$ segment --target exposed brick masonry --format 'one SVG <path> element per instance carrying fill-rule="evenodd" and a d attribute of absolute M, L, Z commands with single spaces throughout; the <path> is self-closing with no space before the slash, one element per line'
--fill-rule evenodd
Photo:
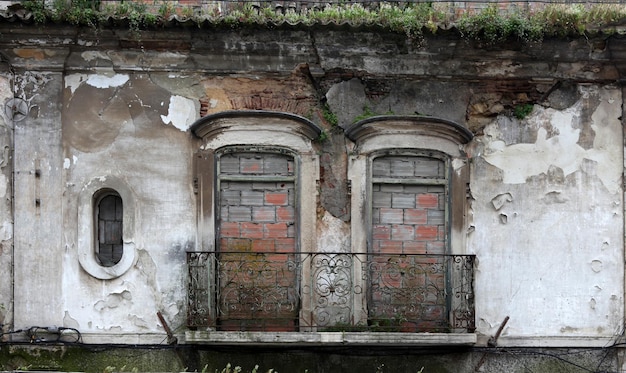
<path fill-rule="evenodd" d="M 221 275 L 220 326 L 222 330 L 295 330 L 298 310 L 289 306 L 294 302 L 298 282 L 293 271 L 286 270 L 288 260 L 294 260 L 288 254 L 296 251 L 295 203 L 295 184 L 291 179 L 294 175 L 294 163 L 292 157 L 269 153 L 238 153 L 221 156 L 219 164 L 221 180 L 219 191 L 220 211 L 219 234 L 219 249 L 223 252 L 250 252 L 246 256 L 222 254 L 220 258 L 223 265 L 230 268 Z M 286 181 L 262 181 L 259 177 L 276 176 L 285 177 Z M 228 176 L 248 177 L 245 181 L 228 181 Z M 245 272 L 237 270 L 241 260 L 245 261 Z"/>

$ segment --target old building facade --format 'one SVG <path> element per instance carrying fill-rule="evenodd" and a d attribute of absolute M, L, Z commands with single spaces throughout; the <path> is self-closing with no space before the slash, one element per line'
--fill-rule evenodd
<path fill-rule="evenodd" d="M 162 365 L 138 365 L 140 370 L 199 369 L 236 358 L 231 349 L 243 348 L 266 369 L 292 364 L 294 371 L 350 371 L 364 360 L 371 371 L 404 371 L 406 366 L 443 371 L 521 371 L 559 371 L 551 363 L 585 371 L 626 371 L 621 346 L 624 329 L 624 190 L 623 90 L 625 41 L 619 34 L 547 39 L 540 43 L 485 45 L 462 38 L 455 30 L 441 30 L 417 43 L 397 33 L 334 24 L 312 28 L 284 25 L 274 28 L 192 28 L 173 25 L 136 34 L 124 27 L 86 28 L 63 24 L 42 26 L 8 18 L 0 24 L 0 140 L 2 144 L 0 226 L 0 316 L 3 348 L 41 348 L 62 355 L 71 347 L 162 346 L 164 353 L 183 352 Z M 3 369 L 19 369 L 24 359 L 4 350 Z M 254 355 L 273 347 L 277 357 Z M 334 356 L 323 363 L 314 358 L 316 353 Z M 54 369 L 69 369 L 61 357 Z"/>

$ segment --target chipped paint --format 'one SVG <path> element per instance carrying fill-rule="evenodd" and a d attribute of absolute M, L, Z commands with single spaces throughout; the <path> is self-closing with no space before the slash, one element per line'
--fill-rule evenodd
<path fill-rule="evenodd" d="M 535 142 L 509 145 L 499 138 L 498 123 L 491 123 L 485 130 L 486 145 L 483 157 L 489 163 L 497 167 L 502 171 L 504 183 L 509 184 L 525 183 L 528 178 L 542 174 L 547 174 L 552 166 L 560 169 L 566 177 L 577 171 L 582 170 L 584 161 L 591 160 L 597 163 L 597 175 L 607 189 L 614 193 L 619 190 L 621 177 L 621 167 L 617 167 L 613 159 L 622 158 L 621 141 L 621 125 L 620 121 L 621 111 L 621 93 L 614 88 L 601 91 L 601 103 L 594 111 L 591 117 L 591 128 L 594 134 L 593 148 L 587 150 L 579 145 L 581 130 L 577 125 L 583 106 L 582 101 L 562 112 L 552 109 L 536 108 L 532 116 L 527 119 L 526 125 L 532 128 L 537 128 Z M 555 135 L 549 136 L 548 130 Z"/>
<path fill-rule="evenodd" d="M 116 74 L 112 76 L 102 75 L 89 75 L 86 81 L 87 84 L 96 88 L 113 88 L 121 86 L 125 84 L 129 80 L 129 76 L 125 74 Z"/>
<path fill-rule="evenodd" d="M 72 94 L 74 94 L 77 88 L 84 83 L 96 88 L 115 88 L 124 85 L 129 79 L 129 75 L 123 74 L 69 74 L 64 77 L 65 88 L 69 88 Z"/>
<path fill-rule="evenodd" d="M 170 97 L 170 99 L 167 116 L 161 115 L 161 118 L 164 124 L 170 124 L 182 131 L 187 131 L 191 125 L 197 118 L 196 109 L 196 105 L 193 100 L 181 96 L 175 95 Z"/>
<path fill-rule="evenodd" d="M 84 60 L 88 62 L 99 59 L 106 60 L 111 60 L 109 56 L 104 53 L 100 51 L 85 51 L 81 53 L 81 56 Z"/>
<path fill-rule="evenodd" d="M 97 301 L 94 305 L 94 309 L 99 312 L 107 308 L 111 309 L 112 308 L 116 308 L 122 305 L 126 302 L 130 302 L 132 300 L 132 296 L 130 292 L 126 290 L 118 293 L 112 293 L 108 295 L 105 299 Z"/>
<path fill-rule="evenodd" d="M 0 241 L 7 241 L 13 238 L 13 224 L 9 221 L 5 221 L 0 224 Z"/>
<path fill-rule="evenodd" d="M 64 77 L 65 87 L 65 88 L 69 88 L 72 94 L 74 94 L 76 90 L 86 79 L 86 75 L 84 74 L 69 74 Z"/>
<path fill-rule="evenodd" d="M 532 114 L 522 121 L 500 117 L 485 127 L 484 135 L 475 141 L 485 145 L 482 155 L 474 158 L 471 182 L 473 231 L 469 238 L 470 250 L 478 255 L 480 262 L 476 278 L 476 287 L 489 297 L 477 297 L 476 310 L 484 322 L 479 323 L 477 332 L 492 335 L 502 317 L 509 316 L 508 335 L 530 338 L 537 335 L 566 337 L 579 336 L 611 337 L 622 326 L 624 309 L 622 292 L 624 277 L 623 258 L 623 208 L 620 181 L 624 166 L 621 120 L 621 91 L 611 86 L 603 87 L 588 85 L 578 87 L 580 98 L 574 105 L 558 110 L 536 106 Z"/>
<path fill-rule="evenodd" d="M 317 229 L 318 243 L 318 251 L 323 252 L 348 252 L 350 247 L 350 228 L 349 224 L 331 215 L 328 211 L 324 211 Z"/>

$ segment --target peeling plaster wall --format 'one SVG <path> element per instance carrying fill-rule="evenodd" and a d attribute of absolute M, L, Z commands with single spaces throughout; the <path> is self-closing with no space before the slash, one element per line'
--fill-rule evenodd
<path fill-rule="evenodd" d="M 136 259 L 131 269 L 118 278 L 104 281 L 93 278 L 81 269 L 75 256 L 77 241 L 75 228 L 67 231 L 64 240 L 68 253 L 65 257 L 63 283 L 64 289 L 76 289 L 64 295 L 64 322 L 86 333 L 164 333 L 156 315 L 159 310 L 173 328 L 183 325 L 186 299 L 184 293 L 186 283 L 185 252 L 195 248 L 195 203 L 191 180 L 192 139 L 186 129 L 198 118 L 199 109 L 198 98 L 192 90 L 185 92 L 190 98 L 178 94 L 178 76 L 166 74 L 122 73 L 109 72 L 89 74 L 71 74 L 65 77 L 63 119 L 64 151 L 67 205 L 64 222 L 67 227 L 77 226 L 75 195 L 92 179 L 112 175 L 122 180 L 133 191 L 136 214 L 134 245 Z"/>
<path fill-rule="evenodd" d="M 610 337 L 620 334 L 623 326 L 624 305 L 623 292 L 623 202 L 621 184 L 623 165 L 622 128 L 621 124 L 622 100 L 621 90 L 615 86 L 578 86 L 578 99 L 572 106 L 562 110 L 548 109 L 536 106 L 531 114 L 523 120 L 499 117 L 485 128 L 484 135 L 476 139 L 484 148 L 481 156 L 474 158 L 471 186 L 473 200 L 471 206 L 473 232 L 470 236 L 470 251 L 478 256 L 476 288 L 479 293 L 476 306 L 478 331 L 491 336 L 506 316 L 511 317 L 501 338 L 538 336 L 561 337 L 589 336 Z"/>
<path fill-rule="evenodd" d="M 353 147 L 343 130 L 365 114 L 431 115 L 465 125 L 478 136 L 466 150 L 472 158 L 468 245 L 453 250 L 477 255 L 475 290 L 477 333 L 492 336 L 506 315 L 511 318 L 500 339 L 504 345 L 527 337 L 537 344 L 550 338 L 610 338 L 621 331 L 624 316 L 623 263 L 624 246 L 622 98 L 620 88 L 574 81 L 614 81 L 619 74 L 610 64 L 598 66 L 610 54 L 604 50 L 586 51 L 587 40 L 573 40 L 565 45 L 531 46 L 523 51 L 481 50 L 457 43 L 457 36 L 444 35 L 427 41 L 428 53 L 406 43 L 404 36 L 384 37 L 376 33 L 335 31 L 319 32 L 281 31 L 256 33 L 218 32 L 206 35 L 155 34 L 164 40 L 194 43 L 194 49 L 168 52 L 152 49 L 120 48 L 115 36 L 105 33 L 98 36 L 81 35 L 77 47 L 70 51 L 75 31 L 50 29 L 53 40 L 22 35 L 19 45 L 2 44 L 20 70 L 12 88 L 9 76 L 0 74 L 0 100 L 21 96 L 28 104 L 28 118 L 14 125 L 15 167 L 12 171 L 6 154 L 0 163 L 0 224 L 0 270 L 7 271 L 15 264 L 15 328 L 54 325 L 76 328 L 91 342 L 161 343 L 165 335 L 155 313 L 161 311 L 173 330 L 185 325 L 186 282 L 185 251 L 197 249 L 197 204 L 193 183 L 193 155 L 200 145 L 188 129 L 200 116 L 222 111 L 250 109 L 282 111 L 305 116 L 325 129 L 328 139 L 314 143 L 320 159 L 319 184 L 305 185 L 317 203 L 316 248 L 320 251 L 347 251 L 351 249 L 349 159 Z M 112 176 L 124 183 L 135 198 L 135 234 L 127 239 L 135 254 L 132 266 L 118 277 L 104 281 L 89 275 L 79 264 L 79 195 L 86 185 Z M 11 142 L 11 126 L 4 113 L 0 125 L 0 147 Z M 526 102 L 539 103 L 525 119 L 515 119 L 513 108 Z M 14 171 L 15 236 L 11 230 L 10 175 Z M 11 284 L 0 281 L 0 304 L 10 302 Z M 337 125 L 324 115 L 328 108 L 337 116 Z M 277 140 L 266 136 L 257 143 L 272 144 Z M 13 243 L 14 257 L 5 249 Z"/>
<path fill-rule="evenodd" d="M 13 219 L 11 205 L 12 207 L 12 179 L 13 166 L 11 148 L 13 141 L 13 120 L 2 111 L 0 115 L 0 273 L 4 274 L 4 278 L 0 283 L 0 324 L 9 326 L 13 323 L 12 316 L 13 298 L 12 287 L 13 265 Z M 11 82 L 12 76 L 4 71 L 0 76 L 0 102 L 4 102 L 13 98 Z"/>
<path fill-rule="evenodd" d="M 62 99 L 60 95 L 63 78 L 60 73 L 45 71 L 27 72 L 16 74 L 14 92 L 15 96 L 23 98 L 29 105 L 28 117 L 14 124 L 14 161 L 15 173 L 14 177 L 15 193 L 14 200 L 15 208 L 14 222 L 15 230 L 14 253 L 15 283 L 14 328 L 30 327 L 37 323 L 45 325 L 57 325 L 63 314 L 63 301 L 62 296 L 65 292 L 63 287 L 62 278 L 64 271 L 63 263 L 68 253 L 64 248 L 63 242 L 64 228 L 62 216 L 64 191 L 62 165 L 61 111 Z"/>

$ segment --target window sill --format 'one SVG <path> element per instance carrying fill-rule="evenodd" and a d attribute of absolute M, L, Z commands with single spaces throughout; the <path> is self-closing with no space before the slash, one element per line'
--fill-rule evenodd
<path fill-rule="evenodd" d="M 442 346 L 446 345 L 463 346 L 470 346 L 476 344 L 478 335 L 469 333 L 421 333 L 369 332 L 230 332 L 208 331 L 185 331 L 185 343 L 190 344 L 232 345 L 293 346 L 331 346 L 335 345 L 348 346 L 370 345 L 394 347 L 399 346 Z"/>

